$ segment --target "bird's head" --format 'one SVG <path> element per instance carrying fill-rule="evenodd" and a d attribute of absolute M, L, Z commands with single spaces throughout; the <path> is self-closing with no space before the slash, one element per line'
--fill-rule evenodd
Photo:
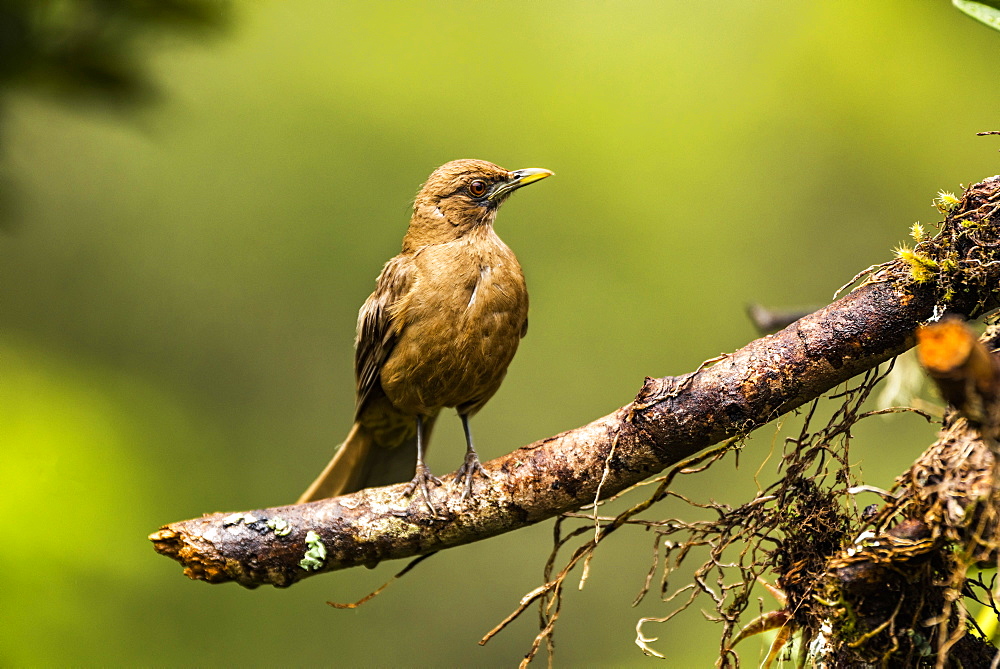
<path fill-rule="evenodd" d="M 452 241 L 481 226 L 492 226 L 499 207 L 513 191 L 552 175 L 551 170 L 532 168 L 509 171 L 487 161 L 464 159 L 446 163 L 432 173 L 416 197 L 413 216 L 404 246 L 415 246 Z"/>

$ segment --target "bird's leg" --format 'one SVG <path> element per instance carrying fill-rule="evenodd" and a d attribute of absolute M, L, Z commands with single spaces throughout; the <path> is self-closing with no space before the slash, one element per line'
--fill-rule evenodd
<path fill-rule="evenodd" d="M 437 511 L 431 500 L 428 483 L 432 482 L 438 486 L 442 485 L 442 481 L 431 474 L 424 461 L 425 445 L 425 437 L 423 419 L 418 413 L 416 418 L 417 424 L 417 455 L 415 475 L 403 493 L 405 497 L 412 495 L 419 485 L 423 494 L 424 500 L 432 515 L 437 516 Z"/>
<path fill-rule="evenodd" d="M 462 500 L 472 497 L 472 479 L 475 474 L 487 479 L 490 478 L 482 466 L 473 445 L 469 421 L 469 416 L 466 414 L 460 414 L 467 443 L 467 448 L 464 462 L 458 471 L 455 480 L 457 484 L 464 479 L 465 483 L 464 490 L 461 497 Z"/>

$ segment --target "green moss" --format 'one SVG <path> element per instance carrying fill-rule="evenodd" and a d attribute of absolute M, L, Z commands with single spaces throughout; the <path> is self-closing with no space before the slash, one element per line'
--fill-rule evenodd
<path fill-rule="evenodd" d="M 941 213 L 946 214 L 950 213 L 958 207 L 961 201 L 951 192 L 942 191 L 938 192 L 937 196 L 933 199 L 933 204 Z"/>
<path fill-rule="evenodd" d="M 924 283 L 933 280 L 937 274 L 939 267 L 938 262 L 930 257 L 905 246 L 901 246 L 894 250 L 897 257 L 909 266 L 911 275 L 914 280 L 919 283 Z"/>

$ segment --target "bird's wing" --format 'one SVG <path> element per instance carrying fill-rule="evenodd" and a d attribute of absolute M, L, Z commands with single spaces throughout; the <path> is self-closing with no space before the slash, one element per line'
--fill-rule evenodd
<path fill-rule="evenodd" d="M 414 282 L 415 267 L 412 257 L 407 255 L 399 255 L 388 261 L 378 278 L 375 291 L 366 300 L 359 313 L 356 344 L 355 365 L 357 400 L 356 410 L 359 414 L 374 392 L 380 389 L 380 371 L 395 345 L 401 325 L 396 322 L 394 306 L 410 291 Z"/>

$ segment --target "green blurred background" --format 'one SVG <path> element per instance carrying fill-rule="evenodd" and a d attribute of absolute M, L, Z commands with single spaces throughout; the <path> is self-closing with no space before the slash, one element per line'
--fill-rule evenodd
<path fill-rule="evenodd" d="M 513 666 L 529 647 L 537 626 L 532 611 L 483 648 L 475 643 L 539 583 L 551 540 L 551 523 L 437 555 L 358 611 L 337 611 L 323 602 L 356 600 L 400 569 L 403 562 L 315 577 L 286 590 L 211 586 L 185 579 L 176 564 L 155 554 L 145 536 L 162 524 L 202 514 L 290 503 L 319 470 L 349 427 L 353 408 L 352 344 L 356 314 L 384 261 L 397 252 L 417 187 L 437 165 L 458 157 L 485 158 L 509 168 L 544 166 L 558 175 L 510 200 L 496 228 L 522 260 L 532 294 L 531 328 L 500 392 L 474 422 L 479 446 L 487 459 L 607 413 L 632 399 L 644 377 L 682 373 L 755 337 L 744 304 L 820 306 L 859 269 L 886 260 L 914 221 L 935 222 L 932 195 L 1000 172 L 997 140 L 974 135 L 1000 127 L 999 36 L 941 2 L 884 1 L 876 3 L 704 2 L 383 3 L 261 0 L 234 4 L 221 35 L 153 36 L 137 46 L 159 95 L 129 109 L 13 84 L 4 87 L 0 135 L 4 222 L 0 238 L 0 554 L 0 665 Z M 633 643 L 635 621 L 669 610 L 654 598 L 630 608 L 649 565 L 651 535 L 617 535 L 596 554 L 586 589 L 569 591 L 556 634 L 558 666 L 652 666 Z M 862 426 L 851 454 L 871 484 L 886 486 L 935 433 L 917 418 L 891 417 Z M 766 427 L 734 461 L 678 485 L 691 495 L 739 503 L 754 495 L 753 477 L 775 437 Z M 673 623 L 652 629 L 669 667 L 711 666 L 720 630 L 694 610 Z M 437 431 L 430 466 L 440 474 L 457 468 L 463 444 L 458 420 L 443 420 Z M 750 641 L 743 658 L 752 665 L 761 649 Z M 763 485 L 773 478 L 774 457 L 759 474 Z"/>

